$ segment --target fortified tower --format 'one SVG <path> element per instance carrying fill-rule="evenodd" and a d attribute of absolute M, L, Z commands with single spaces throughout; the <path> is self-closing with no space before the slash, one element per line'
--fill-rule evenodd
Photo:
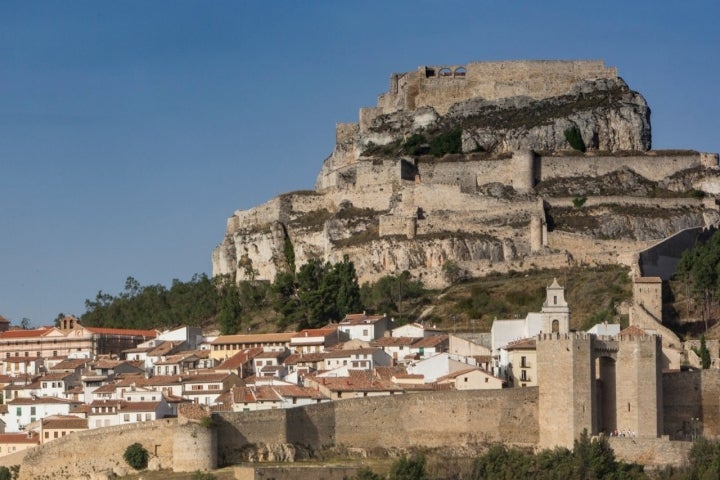
<path fill-rule="evenodd" d="M 540 334 L 537 338 L 537 356 L 539 392 L 539 448 L 552 448 L 556 446 L 572 447 L 575 441 L 585 429 L 590 435 L 622 433 L 629 436 L 644 438 L 656 438 L 663 431 L 662 412 L 662 349 L 660 336 L 647 334 L 636 327 L 630 327 L 614 337 L 601 337 L 585 333 L 561 333 Z"/>

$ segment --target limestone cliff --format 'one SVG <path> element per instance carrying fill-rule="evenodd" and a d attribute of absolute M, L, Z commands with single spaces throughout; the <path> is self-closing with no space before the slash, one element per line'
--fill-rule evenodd
<path fill-rule="evenodd" d="M 420 68 L 415 72 L 392 75 L 390 90 L 379 97 L 377 107 L 361 109 L 359 123 L 337 125 L 335 151 L 324 161 L 314 191 L 289 192 L 255 208 L 236 212 L 228 221 L 224 240 L 213 252 L 213 274 L 229 274 L 238 280 L 253 278 L 272 280 L 277 272 L 289 269 L 289 252 L 293 252 L 296 266 L 314 257 L 337 262 L 347 254 L 355 264 L 361 281 L 373 280 L 385 274 L 408 270 L 432 286 L 444 284 L 440 266 L 451 259 L 471 274 L 565 265 L 571 262 L 602 263 L 609 262 L 634 263 L 637 251 L 683 228 L 716 225 L 720 219 L 713 195 L 720 192 L 720 174 L 717 155 L 688 151 L 651 151 L 650 110 L 640 94 L 631 90 L 613 69 L 599 62 L 530 62 L 473 63 L 462 66 Z M 571 149 L 569 134 L 580 136 L 585 153 Z"/>

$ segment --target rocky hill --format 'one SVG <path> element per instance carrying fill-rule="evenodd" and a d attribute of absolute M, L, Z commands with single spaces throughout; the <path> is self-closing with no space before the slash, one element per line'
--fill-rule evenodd
<path fill-rule="evenodd" d="M 314 191 L 289 192 L 251 210 L 237 211 L 229 218 L 223 242 L 213 251 L 213 274 L 228 274 L 239 280 L 251 278 L 272 280 L 277 273 L 316 257 L 335 262 L 347 255 L 354 261 L 361 281 L 371 281 L 385 274 L 407 270 L 433 288 L 446 283 L 441 268 L 448 260 L 456 263 L 470 275 L 577 264 L 623 264 L 636 268 L 638 252 L 683 229 L 718 225 L 720 218 L 714 195 L 720 192 L 718 155 L 689 151 L 651 151 L 650 110 L 641 94 L 631 90 L 614 69 L 596 61 L 529 61 L 525 62 L 480 62 L 459 66 L 421 67 L 416 71 L 391 75 L 390 90 L 379 97 L 377 107 L 361 108 L 358 123 L 336 125 L 336 149 L 322 164 Z"/>

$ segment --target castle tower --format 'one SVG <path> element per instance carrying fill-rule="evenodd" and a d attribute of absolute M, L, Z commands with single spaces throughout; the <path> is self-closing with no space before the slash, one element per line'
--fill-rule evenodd
<path fill-rule="evenodd" d="M 539 388 L 539 448 L 553 448 L 557 446 L 572 448 L 574 442 L 586 428 L 592 434 L 595 420 L 593 409 L 593 400 L 596 396 L 595 387 L 595 363 L 593 359 L 593 336 L 588 334 L 549 334 L 537 335 L 537 376 Z"/>
<path fill-rule="evenodd" d="M 568 333 L 570 330 L 569 326 L 570 316 L 570 309 L 565 299 L 564 293 L 564 288 L 558 284 L 557 279 L 554 279 L 552 284 L 546 288 L 546 299 L 541 309 L 542 321 L 541 331 L 544 333 Z"/>
<path fill-rule="evenodd" d="M 633 302 L 634 306 L 640 307 L 655 318 L 658 322 L 662 322 L 662 281 L 660 277 L 635 277 L 633 280 Z M 635 324 L 632 317 L 629 323 Z M 647 328 L 643 325 L 638 325 L 642 328 Z"/>

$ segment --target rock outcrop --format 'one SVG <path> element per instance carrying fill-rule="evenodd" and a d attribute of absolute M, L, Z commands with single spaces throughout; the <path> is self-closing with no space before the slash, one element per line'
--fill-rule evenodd
<path fill-rule="evenodd" d="M 237 212 L 228 220 L 225 238 L 213 253 L 213 274 L 228 274 L 237 279 L 273 279 L 277 273 L 315 258 L 338 262 L 346 255 L 354 261 L 361 282 L 406 269 L 432 287 L 444 284 L 441 266 L 452 260 L 473 276 L 495 271 L 564 266 L 571 262 L 603 263 L 608 262 L 634 263 L 637 251 L 682 229 L 716 225 L 720 219 L 713 195 L 720 193 L 720 173 L 717 155 L 686 151 L 651 151 L 650 109 L 641 95 L 631 90 L 613 69 L 598 62 L 489 62 L 450 67 L 426 67 L 404 74 L 392 74 L 390 91 L 379 98 L 377 107 L 361 109 L 359 123 L 337 125 L 335 151 L 324 161 L 314 191 L 289 192 L 256 208 Z"/>

